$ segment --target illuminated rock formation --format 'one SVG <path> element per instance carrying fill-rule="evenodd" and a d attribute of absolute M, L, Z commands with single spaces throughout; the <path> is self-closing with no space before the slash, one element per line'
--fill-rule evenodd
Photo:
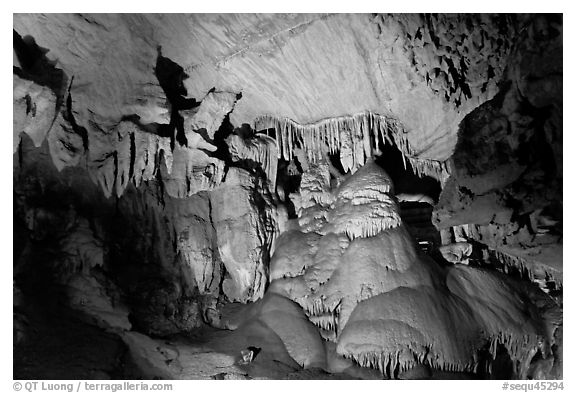
<path fill-rule="evenodd" d="M 438 370 L 454 372 L 478 372 L 479 364 L 491 371 L 491 363 L 480 357 L 484 348 L 495 359 L 498 344 L 505 346 L 513 363 L 515 376 L 526 379 L 530 362 L 538 352 L 545 358 L 552 355 L 550 348 L 554 340 L 536 306 L 523 302 L 527 289 L 517 288 L 506 276 L 478 269 L 452 266 L 441 268 L 430 258 L 420 253 L 401 223 L 393 197 L 393 186 L 388 176 L 376 164 L 368 163 L 334 190 L 335 200 L 329 207 L 325 220 L 312 231 L 289 231 L 282 236 L 271 262 L 271 291 L 290 298 L 302 306 L 312 322 L 320 328 L 324 338 L 337 342 L 337 353 L 354 360 L 363 367 L 377 368 L 387 377 L 396 377 L 414 367 L 423 364 Z M 315 195 L 303 183 L 302 190 L 313 200 Z M 313 206 L 300 210 L 301 218 L 312 210 Z M 315 179 L 323 179 L 321 167 Z M 327 199 L 316 197 L 318 204 Z"/>

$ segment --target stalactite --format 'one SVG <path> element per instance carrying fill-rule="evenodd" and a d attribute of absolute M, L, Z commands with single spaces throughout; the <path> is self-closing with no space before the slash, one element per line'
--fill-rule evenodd
<path fill-rule="evenodd" d="M 501 251 L 489 248 L 487 250 L 489 259 L 500 262 L 501 266 L 497 266 L 503 273 L 508 274 L 515 272 L 519 274 L 521 278 L 536 283 L 542 291 L 549 294 L 550 286 L 561 291 L 563 287 L 563 277 L 550 270 L 546 270 L 542 265 L 536 265 L 519 256 L 514 255 Z M 472 239 L 481 240 L 475 235 L 479 232 L 473 229 L 468 231 Z"/>
<path fill-rule="evenodd" d="M 186 197 L 200 191 L 212 189 L 220 183 L 223 177 L 223 162 L 209 156 L 200 150 L 181 147 L 177 145 L 173 151 L 170 143 L 170 139 L 153 134 L 140 131 L 135 125 L 129 122 L 122 122 L 109 134 L 91 134 L 99 136 L 91 138 L 94 154 L 88 157 L 87 164 L 89 174 L 93 181 L 100 186 L 104 194 L 107 198 L 113 195 L 122 196 L 130 181 L 137 187 L 144 181 L 155 179 L 159 169 L 164 166 L 166 176 L 162 177 L 162 182 L 171 182 L 167 189 L 174 190 L 175 184 L 180 183 L 178 192 L 170 192 L 176 197 Z M 114 150 L 107 150 L 107 146 L 114 146 Z M 178 157 L 175 163 L 175 153 Z"/>
<path fill-rule="evenodd" d="M 434 178 L 439 181 L 443 185 L 447 181 L 450 174 L 447 164 L 444 162 L 437 161 L 424 159 L 420 159 L 413 157 L 407 157 L 410 163 L 416 173 L 419 177 L 425 176 L 429 176 Z"/>
<path fill-rule="evenodd" d="M 450 173 L 446 163 L 432 160 L 419 158 L 415 156 L 408 140 L 407 134 L 395 119 L 369 112 L 363 112 L 355 115 L 326 119 L 310 124 L 303 125 L 287 118 L 280 118 L 269 115 L 265 115 L 257 118 L 254 123 L 254 129 L 259 130 L 272 128 L 276 129 L 276 139 L 278 146 L 278 158 L 292 160 L 294 148 L 298 147 L 304 150 L 309 161 L 314 163 L 322 159 L 327 152 L 332 154 L 339 152 L 342 165 L 345 171 L 353 173 L 369 159 L 381 152 L 381 139 L 384 144 L 395 144 L 401 152 L 405 169 L 409 161 L 418 176 L 430 176 L 444 184 Z"/>
<path fill-rule="evenodd" d="M 543 338 L 539 336 L 524 334 L 526 335 L 519 335 L 508 332 L 499 332 L 498 334 L 491 337 L 488 348 L 493 360 L 496 359 L 498 345 L 504 346 L 515 365 L 515 372 L 518 378 L 523 379 L 527 379 L 528 370 L 532 357 L 537 353 L 540 348 L 543 341 Z M 491 368 L 492 363 L 489 363 L 489 367 Z"/>

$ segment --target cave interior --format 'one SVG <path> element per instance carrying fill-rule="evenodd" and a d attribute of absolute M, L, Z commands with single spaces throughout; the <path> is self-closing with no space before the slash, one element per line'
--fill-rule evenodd
<path fill-rule="evenodd" d="M 563 379 L 563 283 L 562 14 L 13 14 L 13 377 L 26 379 Z"/>

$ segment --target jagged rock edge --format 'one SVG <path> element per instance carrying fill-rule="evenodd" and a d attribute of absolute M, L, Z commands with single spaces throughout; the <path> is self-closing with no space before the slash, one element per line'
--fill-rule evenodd
<path fill-rule="evenodd" d="M 379 154 L 381 146 L 380 137 L 384 144 L 388 143 L 396 145 L 401 152 L 405 168 L 408 161 L 418 176 L 430 176 L 444 184 L 450 175 L 450 168 L 447 162 L 418 158 L 410 144 L 406 132 L 398 120 L 393 118 L 366 111 L 353 115 L 324 119 L 314 123 L 300 124 L 289 118 L 282 118 L 271 115 L 264 115 L 257 117 L 254 121 L 254 129 L 260 131 L 272 128 L 276 130 L 275 140 L 278 146 L 278 158 L 289 160 L 293 159 L 296 143 L 304 150 L 308 159 L 312 162 L 316 162 L 322 159 L 324 149 L 333 154 L 348 149 L 352 151 L 353 160 L 351 164 L 341 158 L 344 169 L 353 172 L 363 165 L 367 159 Z M 347 130 L 353 146 L 346 146 L 344 140 Z"/>

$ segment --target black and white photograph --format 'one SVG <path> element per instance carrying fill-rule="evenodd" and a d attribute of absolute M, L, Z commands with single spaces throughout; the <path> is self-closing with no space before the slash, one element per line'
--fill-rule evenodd
<path fill-rule="evenodd" d="M 13 124 L 11 225 L 6 250 L 12 247 L 12 378 L 5 391 L 45 391 L 146 390 L 211 391 L 213 385 L 196 385 L 189 380 L 377 380 L 371 388 L 399 390 L 407 380 L 426 380 L 430 390 L 441 380 L 493 381 L 489 391 L 570 390 L 563 361 L 563 13 L 521 12 L 387 12 L 385 2 L 371 7 L 378 12 L 273 13 L 263 12 L 138 12 L 73 13 L 69 12 L 13 12 Z M 188 380 L 186 390 L 173 389 L 168 381 Z"/>

